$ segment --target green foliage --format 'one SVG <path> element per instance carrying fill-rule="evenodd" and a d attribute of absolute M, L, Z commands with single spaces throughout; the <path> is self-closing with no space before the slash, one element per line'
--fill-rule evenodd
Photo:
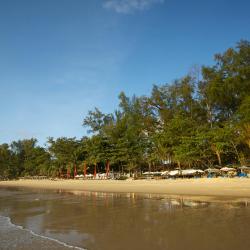
<path fill-rule="evenodd" d="M 48 138 L 48 150 L 52 158 L 53 169 L 52 173 L 58 172 L 59 173 L 65 174 L 68 168 L 70 168 L 72 172 L 75 166 L 80 164 L 81 163 L 86 159 L 87 155 L 86 148 L 85 144 L 87 140 L 88 139 L 84 138 L 81 140 L 76 140 L 76 138 L 70 138 L 62 137 L 55 140 L 52 138 Z"/>

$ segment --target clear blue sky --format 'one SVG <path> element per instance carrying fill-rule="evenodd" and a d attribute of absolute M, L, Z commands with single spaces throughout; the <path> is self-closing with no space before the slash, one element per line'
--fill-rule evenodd
<path fill-rule="evenodd" d="M 105 112 L 111 112 L 117 107 L 118 101 L 117 97 L 120 91 L 124 90 L 128 95 L 150 94 L 152 84 L 162 84 L 183 76 L 189 71 L 192 65 L 211 64 L 215 53 L 223 51 L 241 39 L 250 39 L 250 0 L 211 0 L 207 1 L 195 0 L 59 0 L 0 0 L 0 139 L 0 143 L 9 142 L 16 139 L 36 137 L 42 145 L 48 136 L 58 137 L 63 136 L 79 138 L 87 133 L 81 125 L 83 119 L 87 112 L 96 106 Z"/>

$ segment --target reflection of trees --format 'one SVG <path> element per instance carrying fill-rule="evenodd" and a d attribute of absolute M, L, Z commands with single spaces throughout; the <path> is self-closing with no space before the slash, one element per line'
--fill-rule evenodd
<path fill-rule="evenodd" d="M 232 203 L 227 202 L 219 203 L 209 203 L 182 198 L 176 199 L 158 195 L 121 194 L 90 192 L 75 192 L 73 196 L 70 192 L 48 193 L 44 192 L 39 194 L 21 194 L 17 195 L 8 201 L 5 205 L 5 209 L 10 209 L 14 219 L 15 223 L 28 226 L 36 225 L 39 220 L 39 226 L 42 233 L 46 232 L 54 236 L 71 243 L 79 241 L 79 244 L 89 249 L 111 249 L 130 249 L 142 249 L 163 249 L 167 246 L 171 249 L 182 249 L 184 242 L 187 247 L 193 246 L 193 250 L 198 245 L 205 242 L 207 245 L 207 249 L 212 249 L 216 241 L 220 239 L 234 245 L 232 239 L 240 245 L 241 243 L 240 238 L 233 237 L 237 230 L 243 234 L 239 237 L 244 237 L 249 231 L 244 219 L 249 213 L 249 209 L 235 209 L 235 206 L 244 206 L 248 203 Z M 239 229 L 245 226 L 245 231 Z M 180 234 L 182 241 L 179 240 Z"/>

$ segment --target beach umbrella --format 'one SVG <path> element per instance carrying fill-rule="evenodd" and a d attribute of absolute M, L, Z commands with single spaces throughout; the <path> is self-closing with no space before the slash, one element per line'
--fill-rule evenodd
<path fill-rule="evenodd" d="M 106 167 L 106 178 L 108 178 L 110 170 L 110 163 L 108 159 Z"/>
<path fill-rule="evenodd" d="M 76 177 L 77 173 L 76 165 L 75 164 L 74 171 L 74 179 Z"/>
<path fill-rule="evenodd" d="M 168 175 L 169 171 L 163 171 L 165 172 L 161 172 L 162 177 L 163 176 Z"/>
<path fill-rule="evenodd" d="M 212 173 L 219 173 L 220 170 L 216 168 L 209 168 L 205 170 L 205 172 Z"/>
<path fill-rule="evenodd" d="M 59 178 L 63 177 L 62 176 L 62 169 L 60 167 L 59 172 Z"/>
<path fill-rule="evenodd" d="M 84 163 L 84 168 L 83 169 L 84 177 L 86 177 L 87 171 L 87 165 L 85 161 Z"/>
<path fill-rule="evenodd" d="M 239 169 L 244 170 L 250 170 L 250 167 L 244 166 L 240 167 L 239 168 Z"/>
<path fill-rule="evenodd" d="M 169 172 L 168 175 L 171 176 L 178 176 L 180 172 L 179 170 L 173 170 Z"/>
<path fill-rule="evenodd" d="M 70 171 L 71 173 L 70 169 L 70 165 L 67 170 L 67 178 L 70 178 Z"/>
<path fill-rule="evenodd" d="M 94 169 L 94 178 L 96 178 L 96 166 L 97 164 L 95 162 Z"/>
<path fill-rule="evenodd" d="M 237 169 L 228 167 L 224 167 L 219 170 L 226 172 L 231 171 L 237 171 L 235 170 Z"/>

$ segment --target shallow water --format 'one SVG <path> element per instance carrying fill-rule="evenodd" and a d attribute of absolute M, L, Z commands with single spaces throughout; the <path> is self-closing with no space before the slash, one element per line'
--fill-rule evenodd
<path fill-rule="evenodd" d="M 190 249 L 194 250 L 207 249 L 228 249 L 250 249 L 248 238 L 250 234 L 250 204 L 247 200 L 237 201 L 219 200 L 213 202 L 189 200 L 183 197 L 176 199 L 165 196 L 130 194 L 99 193 L 93 192 L 72 192 L 20 189 L 0 189 L 0 249 L 69 249 L 75 247 L 86 249 L 114 250 L 123 249 L 166 249 L 173 250 Z"/>

